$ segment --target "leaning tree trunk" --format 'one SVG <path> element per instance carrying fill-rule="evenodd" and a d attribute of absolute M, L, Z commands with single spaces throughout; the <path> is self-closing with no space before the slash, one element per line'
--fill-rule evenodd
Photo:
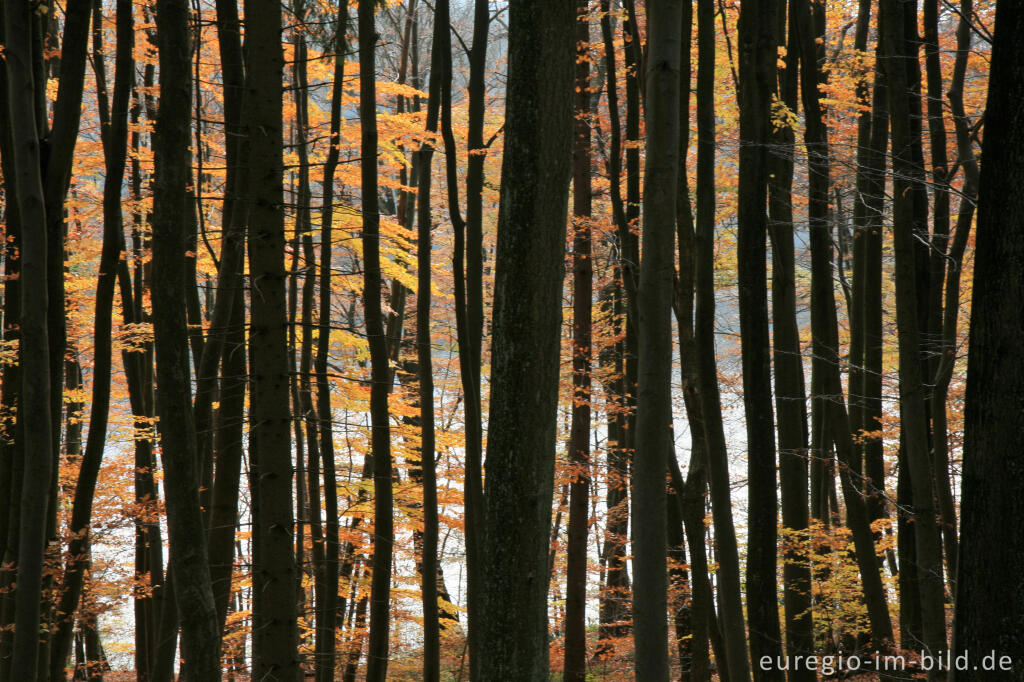
<path fill-rule="evenodd" d="M 1024 97 L 1024 5 L 1007 0 L 998 0 L 982 158 L 975 259 L 975 273 L 971 322 L 966 401 L 962 517 L 962 535 L 955 626 L 955 647 L 958 653 L 994 650 L 1009 659 L 1010 669 L 995 672 L 967 671 L 956 674 L 955 680 L 1016 680 L 1024 668 L 1024 590 L 1015 569 L 1024 561 L 1024 539 L 1019 531 L 1024 512 L 1024 457 L 1019 446 L 1024 398 L 1024 354 L 1021 347 L 1024 320 L 1024 195 L 1019 191 L 1024 181 L 1024 110 L 1019 106 Z"/>
<path fill-rule="evenodd" d="M 571 163 L 575 1 L 571 0 L 514 0 L 509 7 L 509 59 L 505 138 L 497 246 L 492 355 L 492 383 L 486 478 L 487 520 L 484 547 L 486 587 L 482 679 L 546 680 L 548 676 L 547 575 L 558 394 L 559 350 L 568 192 Z"/>

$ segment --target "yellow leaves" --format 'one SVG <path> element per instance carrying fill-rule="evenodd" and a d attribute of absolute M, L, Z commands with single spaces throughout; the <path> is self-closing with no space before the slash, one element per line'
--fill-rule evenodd
<path fill-rule="evenodd" d="M 143 352 L 147 350 L 147 346 L 153 342 L 153 327 L 152 323 L 126 323 L 122 325 L 119 339 L 124 348 L 128 352 Z"/>
<path fill-rule="evenodd" d="M 18 358 L 19 340 L 15 339 L 11 340 L 4 340 L 0 341 L 0 366 L 14 366 L 18 364 Z"/>
<path fill-rule="evenodd" d="M 786 128 L 796 131 L 799 121 L 797 114 L 792 110 L 779 98 L 777 94 L 773 93 L 772 97 L 771 112 L 771 117 L 774 131 L 777 131 Z"/>

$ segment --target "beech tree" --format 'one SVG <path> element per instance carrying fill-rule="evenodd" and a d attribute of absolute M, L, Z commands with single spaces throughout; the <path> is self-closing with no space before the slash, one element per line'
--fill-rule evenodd
<path fill-rule="evenodd" d="M 1024 8 L 1015 3 L 998 0 L 981 163 L 975 267 L 980 269 L 974 281 L 967 384 L 961 540 L 953 643 L 957 654 L 991 647 L 1010 660 L 1012 670 L 1024 665 L 1024 644 L 1019 626 L 1024 615 L 1019 583 L 1005 572 L 1022 554 L 1021 538 L 1005 520 L 1020 517 L 1020 453 L 1010 432 L 1020 429 L 1022 391 L 1019 347 L 1021 335 L 1021 295 L 1024 284 L 1024 204 L 1017 189 L 1024 173 L 1024 120 L 1016 103 L 1024 92 L 1024 48 L 1015 38 L 1024 27 Z M 1010 679 L 1017 673 L 1005 669 L 993 672 L 970 670 L 955 672 L 956 680 Z"/>

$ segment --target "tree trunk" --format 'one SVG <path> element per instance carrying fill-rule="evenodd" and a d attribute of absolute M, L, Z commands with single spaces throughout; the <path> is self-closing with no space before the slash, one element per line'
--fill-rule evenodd
<path fill-rule="evenodd" d="M 558 359 L 568 194 L 572 141 L 572 98 L 575 1 L 514 0 L 509 7 L 509 60 L 505 139 L 498 232 L 492 351 L 492 383 L 486 479 L 487 521 L 485 542 L 486 612 L 481 679 L 545 680 L 548 676 L 547 610 L 547 568 L 555 446 L 559 364 Z"/>
<path fill-rule="evenodd" d="M 50 405 L 50 354 L 48 330 L 47 219 L 42 182 L 41 147 L 33 105 L 36 89 L 43 85 L 34 83 L 31 62 L 32 49 L 31 8 L 28 4 L 9 2 L 4 5 L 5 53 L 12 159 L 7 166 L 14 174 L 5 177 L 8 194 L 16 201 L 21 233 L 20 265 L 21 301 L 19 360 L 22 381 L 18 420 L 24 427 L 24 465 L 21 485 L 15 598 L 13 652 L 10 674 L 13 679 L 33 680 L 36 673 L 40 621 L 42 577 L 53 453 Z"/>
<path fill-rule="evenodd" d="M 251 280 L 251 361 L 250 434 L 254 440 L 258 506 L 255 518 L 260 548 L 254 566 L 254 595 L 259 603 L 259 622 L 254 630 L 254 677 L 274 676 L 292 681 L 300 676 L 297 642 L 296 566 L 292 536 L 294 524 L 292 486 L 293 466 L 291 453 L 284 255 L 285 230 L 283 205 L 282 112 L 283 56 L 281 46 L 281 8 L 250 1 L 245 4 L 246 40 L 269 48 L 249 51 L 245 105 L 248 116 L 250 155 L 249 268 Z"/>
<path fill-rule="evenodd" d="M 769 231 L 772 248 L 772 297 L 775 400 L 778 419 L 779 470 L 782 524 L 801 539 L 808 526 L 808 430 L 804 371 L 798 327 L 792 195 L 795 135 L 791 127 L 784 125 L 775 129 L 771 136 L 774 153 L 769 156 Z M 792 545 L 786 542 L 783 569 L 786 653 L 794 662 L 796 656 L 811 654 L 814 648 L 810 566 L 802 552 L 788 550 Z M 786 45 L 785 66 L 778 69 L 779 98 L 791 112 L 797 111 L 798 58 L 795 0 L 777 6 L 777 43 Z M 789 677 L 793 680 L 814 680 L 815 674 L 806 667 L 794 665 Z"/>
<path fill-rule="evenodd" d="M 941 546 L 933 499 L 932 471 L 928 449 L 929 433 L 921 352 L 921 340 L 920 297 L 924 293 L 918 283 L 921 273 L 916 250 L 920 235 L 915 235 L 915 185 L 923 181 L 922 171 L 914 156 L 913 131 L 909 121 L 913 108 L 910 102 L 914 95 L 904 65 L 905 58 L 917 56 L 906 48 L 904 19 L 907 13 L 897 0 L 884 0 L 882 4 L 884 15 L 887 81 L 890 85 L 893 137 L 894 205 L 893 210 L 897 327 L 898 331 L 901 420 L 912 488 L 914 530 L 922 613 L 923 643 L 929 653 L 936 655 L 946 648 Z M 938 679 L 938 671 L 929 673 L 929 679 Z"/>
<path fill-rule="evenodd" d="M 103 198 L 103 240 L 97 281 L 93 343 L 93 388 L 88 436 L 76 485 L 70 527 L 73 537 L 68 550 L 71 559 L 65 569 L 59 611 L 69 616 L 77 610 L 85 577 L 90 565 L 91 543 L 90 535 L 93 499 L 105 449 L 110 398 L 112 339 L 111 333 L 113 301 L 119 260 L 124 244 L 121 196 L 127 150 L 127 129 L 130 97 L 134 73 L 134 26 L 131 3 L 123 0 L 117 6 L 116 62 L 112 106 L 107 111 L 105 91 L 99 99 L 105 162 Z M 61 679 L 71 648 L 73 620 L 69 617 L 59 624 L 53 640 L 49 674 L 55 680 Z M 106 88 L 103 65 L 103 54 L 101 50 L 95 57 L 97 75 L 101 92 Z"/>
<path fill-rule="evenodd" d="M 371 395 L 370 400 L 374 493 L 374 532 L 367 681 L 382 682 L 386 678 L 388 665 L 390 614 L 390 593 L 393 532 L 392 470 L 388 402 L 390 372 L 381 301 L 380 238 L 378 199 L 375 47 L 377 38 L 373 3 L 360 3 L 358 10 L 360 79 L 360 123 L 362 134 L 362 235 L 364 270 L 363 304 L 371 361 Z"/>
<path fill-rule="evenodd" d="M 188 44 L 188 4 L 179 0 L 161 0 L 157 8 L 157 34 L 160 53 L 160 103 L 154 139 L 156 182 L 153 213 L 153 317 L 157 370 L 157 397 L 171 555 L 175 597 L 181 626 L 184 663 L 192 680 L 220 679 L 220 639 L 217 631 L 202 515 L 199 503 L 196 438 L 192 408 L 185 304 L 186 266 L 182 256 L 186 249 L 186 236 L 181 219 L 187 209 L 191 80 Z"/>
<path fill-rule="evenodd" d="M 1018 444 L 1022 424 L 1020 407 L 1024 398 L 1024 356 L 1020 348 L 1024 317 L 1024 197 L 1019 190 L 1024 179 L 1024 123 L 1019 105 L 1024 97 L 1024 45 L 1018 38 L 1024 30 L 1024 5 L 1001 0 L 997 4 L 982 157 L 975 262 L 966 401 L 962 517 L 962 535 L 955 624 L 955 646 L 957 653 L 995 650 L 1011 666 L 996 672 L 967 671 L 956 673 L 955 680 L 1012 680 L 1024 669 L 1024 594 L 1014 569 L 1024 558 L 1024 540 L 1018 531 L 1022 515 L 1024 464 Z"/>
<path fill-rule="evenodd" d="M 674 230 L 679 161 L 679 106 L 681 22 L 681 0 L 655 0 L 648 4 L 649 50 L 646 61 L 647 164 L 645 169 L 643 249 L 638 296 L 639 359 L 636 451 L 633 476 L 634 626 L 637 677 L 647 680 L 668 680 L 666 532 L 667 522 L 666 473 L 668 456 L 675 453 L 672 426 L 671 374 L 672 354 L 671 323 Z"/>
<path fill-rule="evenodd" d="M 573 161 L 573 234 L 572 259 L 573 281 L 573 401 L 569 453 L 574 476 L 570 484 L 566 580 L 564 680 L 582 682 L 586 676 L 586 634 L 587 542 L 589 519 L 591 396 L 591 339 L 593 268 L 591 254 L 591 139 L 589 115 L 590 111 L 590 25 L 587 19 L 587 4 L 585 0 L 578 0 L 576 10 L 575 118 Z"/>
<path fill-rule="evenodd" d="M 777 13 L 775 0 L 742 0 L 738 25 L 740 128 L 737 259 L 743 374 L 743 397 L 747 436 L 748 488 L 748 543 L 746 583 L 751 655 L 754 662 L 754 678 L 760 680 L 780 680 L 784 675 L 772 665 L 768 671 L 759 663 L 765 656 L 776 662 L 781 656 L 776 570 L 777 512 L 774 418 L 771 393 L 770 344 L 768 327 L 766 253 L 767 147 L 772 97 L 775 91 L 776 73 L 773 63 L 777 50 L 774 36 Z"/>
<path fill-rule="evenodd" d="M 698 351 L 698 379 L 708 458 L 708 472 L 718 560 L 718 590 L 725 656 L 722 666 L 728 668 L 731 682 L 743 682 L 750 679 L 740 582 L 738 549 L 732 511 L 727 451 L 721 407 L 715 349 L 714 237 L 715 229 L 715 153 L 716 147 L 714 101 L 715 71 L 715 8 L 713 0 L 698 0 L 698 66 L 696 95 L 698 138 L 696 193 L 697 206 L 696 231 L 696 291 L 695 334 Z"/>

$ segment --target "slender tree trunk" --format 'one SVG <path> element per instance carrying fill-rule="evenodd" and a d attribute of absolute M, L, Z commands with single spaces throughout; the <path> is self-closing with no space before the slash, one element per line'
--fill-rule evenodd
<path fill-rule="evenodd" d="M 216 623 L 202 515 L 199 503 L 196 438 L 192 408 L 185 307 L 186 267 L 182 256 L 187 246 L 181 217 L 187 209 L 191 83 L 188 41 L 188 6 L 180 0 L 160 0 L 157 9 L 157 34 L 160 53 L 160 103 L 155 134 L 155 155 L 156 183 L 153 213 L 153 317 L 157 370 L 157 398 L 164 477 L 175 598 L 181 626 L 184 661 L 192 680 L 220 679 L 220 641 Z"/>
<path fill-rule="evenodd" d="M 732 511 L 727 453 L 718 381 L 714 334 L 715 309 L 714 274 L 715 192 L 715 125 L 714 102 L 715 68 L 714 0 L 698 0 L 698 34 L 697 115 L 698 138 L 696 196 L 697 205 L 696 232 L 696 291 L 695 334 L 698 351 L 698 379 L 708 456 L 708 472 L 718 560 L 718 592 L 725 656 L 722 666 L 727 666 L 731 682 L 742 682 L 750 679 L 740 582 L 738 549 Z"/>
<path fill-rule="evenodd" d="M 371 394 L 370 398 L 374 492 L 374 532 L 367 681 L 382 682 L 386 678 L 388 665 L 390 614 L 390 595 L 393 531 L 392 471 L 388 401 L 390 371 L 381 302 L 380 237 L 378 200 L 375 50 L 377 38 L 373 3 L 361 3 L 358 7 L 360 80 L 360 122 L 362 134 L 362 236 L 364 267 L 363 305 L 371 358 Z"/>
<path fill-rule="evenodd" d="M 565 646 L 564 675 L 565 681 L 582 682 L 586 676 L 586 636 L 587 540 L 589 520 L 590 451 L 591 343 L 593 268 L 591 254 L 591 139 L 589 115 L 590 109 L 590 26 L 587 15 L 587 1 L 578 0 L 576 10 L 575 122 L 573 160 L 573 235 L 572 258 L 573 281 L 573 402 L 569 449 L 574 476 L 570 484 L 566 581 Z"/>
<path fill-rule="evenodd" d="M 325 531 L 324 584 L 324 598 L 317 617 L 316 650 L 317 682 L 327 682 L 334 679 L 337 614 L 339 539 L 338 507 L 334 457 L 333 422 L 328 374 L 328 358 L 330 350 L 331 308 L 332 231 L 334 198 L 334 179 L 339 159 L 340 129 L 342 109 L 342 85 L 344 77 L 344 59 L 345 35 L 348 25 L 348 1 L 339 2 L 334 50 L 335 70 L 331 99 L 330 146 L 324 168 L 322 186 L 320 275 L 319 328 L 315 364 L 321 454 L 323 463 L 323 480 L 326 517 Z"/>
<path fill-rule="evenodd" d="M 90 427 L 76 485 L 70 527 L 74 537 L 69 547 L 70 560 L 65 568 L 59 610 L 69 617 L 59 624 L 52 642 L 52 658 L 46 661 L 52 679 L 61 679 L 70 651 L 73 632 L 71 615 L 77 610 L 85 577 L 90 565 L 91 544 L 90 531 L 94 494 L 105 449 L 110 396 L 112 341 L 111 332 L 113 301 L 119 260 L 124 244 L 121 198 L 128 139 L 127 134 L 128 114 L 134 70 L 134 26 L 131 3 L 123 0 L 117 6 L 116 22 L 117 32 L 115 77 L 111 109 L 107 110 L 105 92 L 100 99 L 105 165 L 103 198 L 104 230 L 97 285 L 93 343 L 93 391 L 90 409 Z M 103 54 L 101 50 L 95 57 L 99 88 L 106 89 L 103 65 Z"/>
<path fill-rule="evenodd" d="M 943 384 L 940 374 L 944 368 L 943 330 L 944 324 L 943 285 L 946 278 L 947 260 L 954 256 L 946 251 L 951 239 L 950 200 L 950 174 L 942 92 L 943 86 L 939 48 L 939 13 L 938 0 L 925 0 L 923 8 L 927 90 L 927 111 L 932 159 L 933 235 L 930 261 L 931 277 L 929 292 L 929 329 L 932 336 L 929 355 L 939 359 L 929 361 L 934 380 L 932 393 L 930 397 L 932 462 L 935 490 L 938 500 L 950 593 L 955 595 L 956 569 L 958 550 L 955 508 L 948 461 L 948 441 L 945 392 L 936 389 Z M 955 307 L 960 307 L 957 297 Z"/>
<path fill-rule="evenodd" d="M 420 451 L 422 476 L 424 525 L 422 539 L 422 557 L 420 571 L 424 626 L 423 681 L 434 682 L 440 681 L 440 630 L 438 596 L 438 512 L 431 326 L 431 266 L 432 232 L 431 195 L 433 146 L 427 141 L 420 147 L 417 216 L 417 272 L 416 339 L 421 438 Z M 441 78 L 443 70 L 439 48 L 443 41 L 441 34 L 447 26 L 436 21 L 433 35 L 426 130 L 431 133 L 437 133 L 439 115 Z M 448 13 L 447 0 L 439 0 L 435 12 Z"/>
<path fill-rule="evenodd" d="M 920 166 L 914 161 L 912 134 L 909 124 L 911 91 L 903 64 L 908 55 L 905 46 L 904 8 L 895 0 L 883 0 L 882 7 L 885 14 L 886 72 L 892 95 L 891 101 L 894 163 L 894 250 L 896 258 L 896 301 L 899 350 L 901 417 L 913 494 L 914 530 L 921 601 L 924 646 L 933 656 L 946 649 L 941 547 L 939 530 L 935 517 L 932 477 L 928 448 L 929 436 L 921 358 L 921 326 L 918 311 L 922 289 L 915 281 L 919 275 L 915 243 L 914 184 L 920 181 Z M 939 672 L 933 671 L 928 678 L 937 680 Z"/>
<path fill-rule="evenodd" d="M 492 383 L 486 479 L 487 520 L 485 544 L 486 612 L 481 679 L 545 680 L 548 676 L 547 612 L 547 568 L 555 446 L 558 372 L 558 352 L 572 140 L 572 98 L 575 1 L 514 0 L 509 7 L 509 66 L 506 105 L 506 128 L 498 231 L 492 353 Z"/>
<path fill-rule="evenodd" d="M 248 150 L 243 123 L 244 73 L 237 3 L 232 0 L 221 0 L 216 3 L 218 41 L 224 85 L 225 126 L 227 135 L 226 158 L 227 173 L 222 218 L 224 238 L 220 261 L 217 301 L 214 307 L 210 338 L 200 365 L 221 362 L 220 404 L 213 445 L 216 461 L 209 525 L 211 576 L 218 617 L 218 632 L 223 634 L 230 600 L 242 458 L 246 361 L 244 286 L 243 265 L 245 229 L 248 205 L 242 193 Z M 200 402 L 198 395 L 195 407 L 197 414 L 213 406 Z M 220 345 L 219 358 L 212 355 Z"/>
<path fill-rule="evenodd" d="M 738 28 L 740 66 L 740 129 L 737 260 L 743 373 L 743 397 L 747 428 L 749 520 L 746 587 L 752 661 L 759 662 L 765 657 L 778 661 L 781 655 L 776 572 L 777 513 L 774 419 L 771 392 L 770 347 L 768 327 L 766 253 L 767 148 L 771 100 L 775 90 L 776 74 L 773 57 L 777 52 L 774 34 L 777 14 L 775 0 L 742 0 Z M 755 680 L 782 680 L 782 671 L 758 664 L 753 667 Z"/>
<path fill-rule="evenodd" d="M 672 354 L 671 323 L 674 227 L 679 160 L 679 103 L 681 23 L 681 0 L 656 0 L 648 4 L 649 52 L 645 61 L 648 99 L 646 108 L 647 154 L 644 195 L 644 257 L 641 263 L 638 293 L 639 360 L 636 451 L 633 476 L 634 626 L 637 677 L 647 680 L 668 680 L 666 532 L 667 518 L 665 487 L 668 455 L 674 452 L 672 424 L 671 375 Z"/>
<path fill-rule="evenodd" d="M 599 607 L 600 628 L 598 653 L 606 652 L 610 638 L 628 633 L 630 581 L 625 560 L 625 545 L 628 528 L 628 460 L 625 358 L 625 339 L 614 344 L 609 362 L 613 367 L 616 379 L 607 386 L 606 394 L 612 395 L 615 409 L 609 427 L 608 466 L 606 535 L 603 552 L 607 566 Z M 619 245 L 626 220 L 621 194 L 621 130 L 618 106 L 615 49 L 609 1 L 601 0 L 601 28 L 605 51 L 605 70 L 607 74 L 607 97 L 610 126 L 609 134 L 608 173 L 610 180 L 610 195 Z M 623 305 L 624 283 L 623 258 L 615 261 L 612 288 L 611 317 L 620 329 L 624 315 Z"/>
<path fill-rule="evenodd" d="M 33 104 L 36 89 L 43 85 L 34 83 L 31 62 L 32 49 L 31 10 L 30 5 L 10 2 L 4 6 L 5 58 L 12 159 L 8 166 L 14 174 L 5 176 L 7 189 L 12 188 L 22 230 L 20 256 L 21 306 L 19 356 L 22 379 L 18 421 L 24 425 L 24 466 L 21 486 L 17 562 L 17 591 L 15 597 L 13 655 L 10 672 L 12 679 L 33 680 L 36 674 L 36 657 L 40 621 L 42 576 L 52 461 L 52 440 L 50 402 L 50 353 L 47 322 L 48 301 L 47 276 L 47 222 L 42 180 L 41 150 Z"/>
<path fill-rule="evenodd" d="M 1024 399 L 1024 356 L 1020 351 L 1024 289 L 1024 196 L 1018 191 L 1024 179 L 1024 130 L 1019 103 L 1024 97 L 1024 45 L 1018 39 L 1024 29 L 1024 5 L 1000 0 L 997 4 L 981 169 L 974 281 L 966 400 L 962 519 L 963 525 L 955 625 L 956 652 L 996 651 L 1011 664 L 998 672 L 963 671 L 955 674 L 955 680 L 1011 680 L 1024 668 L 1024 600 L 1019 579 L 1011 575 L 1024 554 L 1024 544 L 1018 530 L 1022 513 L 1024 467 L 1018 442 L 1021 425 L 1020 405 Z"/>
<path fill-rule="evenodd" d="M 892 639 L 891 625 L 865 506 L 857 479 L 850 424 L 839 373 L 838 340 L 832 265 L 832 247 L 828 224 L 828 189 L 829 183 L 828 140 L 819 98 L 820 69 L 819 38 L 824 27 L 823 16 L 813 17 L 809 0 L 800 0 L 797 15 L 802 73 L 801 92 L 806 122 L 805 140 L 808 147 L 809 176 L 809 223 L 812 261 L 811 308 L 813 370 L 819 379 L 818 390 L 829 399 L 823 401 L 824 418 L 827 424 L 827 436 L 834 444 L 847 512 L 847 521 L 854 538 L 856 556 L 875 647 L 887 647 Z M 834 474 L 828 472 L 828 479 L 834 482 Z"/>
<path fill-rule="evenodd" d="M 964 170 L 964 180 L 953 239 L 950 247 L 947 267 L 941 355 L 933 392 L 933 428 L 934 464 L 938 476 L 949 476 L 949 453 L 948 432 L 945 405 L 956 358 L 957 329 L 960 305 L 960 282 L 963 258 L 975 210 L 979 185 L 979 168 L 968 127 L 968 120 L 964 110 L 963 95 L 968 55 L 971 45 L 970 17 L 973 11 L 973 0 L 961 0 L 961 15 L 957 30 L 957 51 L 951 83 L 948 93 L 955 124 L 958 159 Z M 956 536 L 955 509 L 952 515 L 949 508 L 950 498 L 942 492 L 940 498 L 944 519 L 953 519 L 952 524 L 944 521 L 944 533 Z M 948 566 L 955 599 L 958 565 L 958 560 L 955 556 Z"/>
<path fill-rule="evenodd" d="M 797 318 L 796 277 L 792 199 L 795 148 L 794 131 L 790 126 L 779 126 L 771 135 L 773 153 L 769 157 L 769 230 L 772 248 L 772 298 L 775 401 L 778 418 L 779 470 L 782 524 L 801 538 L 809 523 L 808 496 L 808 429 L 804 371 Z M 814 648 L 810 566 L 804 553 L 788 549 L 793 545 L 786 543 L 783 568 L 786 654 L 795 662 L 796 656 L 811 654 Z M 785 66 L 778 69 L 779 98 L 791 112 L 797 111 L 798 59 L 796 16 L 796 0 L 777 6 L 777 43 L 786 45 Z M 805 666 L 793 665 L 790 680 L 813 680 L 816 674 Z"/>
<path fill-rule="evenodd" d="M 487 154 L 483 137 L 485 111 L 487 54 L 490 13 L 488 0 L 474 0 L 472 46 L 469 51 L 468 112 L 467 145 L 470 151 L 466 162 L 465 269 L 463 300 L 459 310 L 463 317 L 463 331 L 459 339 L 459 356 L 465 406 L 466 488 L 465 518 L 467 531 L 468 611 L 468 637 L 471 678 L 478 679 L 483 653 L 481 647 L 484 614 L 482 607 L 484 597 L 482 580 L 484 560 L 481 556 L 486 509 L 482 486 L 483 472 L 481 370 L 484 315 L 483 294 L 483 206 L 484 166 Z M 445 72 L 446 130 L 450 130 L 451 86 L 452 74 L 450 37 L 446 37 L 438 46 L 442 51 Z M 462 251 L 456 254 L 455 278 L 463 282 Z M 452 167 L 449 171 L 449 182 L 455 178 Z M 451 135 L 449 131 L 446 138 L 446 151 Z"/>

